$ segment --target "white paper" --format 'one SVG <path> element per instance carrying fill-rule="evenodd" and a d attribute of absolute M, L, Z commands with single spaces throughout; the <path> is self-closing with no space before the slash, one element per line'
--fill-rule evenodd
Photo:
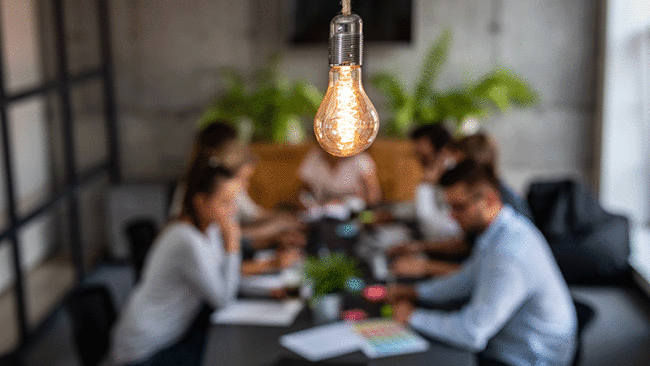
<path fill-rule="evenodd" d="M 398 326 L 391 322 L 383 319 L 371 319 L 361 323 L 355 323 L 339 322 L 302 331 L 282 336 L 280 340 L 280 344 L 313 362 L 361 350 L 368 358 L 375 358 L 401 354 L 420 352 L 427 350 L 430 343 L 412 331 Z M 365 325 L 373 332 L 370 337 L 362 335 L 357 327 Z M 382 327 L 382 323 L 388 324 Z"/>
<path fill-rule="evenodd" d="M 361 349 L 363 340 L 354 332 L 349 324 L 344 322 L 338 322 L 333 324 L 311 328 L 307 330 L 285 335 L 280 338 L 280 344 L 313 362 L 349 353 Z"/>
<path fill-rule="evenodd" d="M 225 308 L 215 311 L 211 316 L 212 323 L 219 324 L 265 325 L 268 326 L 290 326 L 304 306 L 303 301 L 297 298 L 292 300 L 279 301 L 271 300 L 238 300 Z"/>

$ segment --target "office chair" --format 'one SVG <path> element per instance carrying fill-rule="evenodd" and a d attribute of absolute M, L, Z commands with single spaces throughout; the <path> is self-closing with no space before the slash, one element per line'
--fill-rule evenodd
<path fill-rule="evenodd" d="M 73 331 L 73 337 L 76 344 L 83 366 L 97 366 L 108 351 L 109 345 L 109 332 L 116 318 L 115 310 L 109 293 L 106 287 L 101 285 L 96 285 L 89 287 L 85 287 L 76 289 L 69 298 L 66 303 L 66 308 L 69 313 L 71 319 Z"/>
<path fill-rule="evenodd" d="M 147 253 L 153 242 L 157 233 L 157 228 L 153 220 L 145 218 L 133 220 L 125 224 L 125 231 L 129 241 L 131 253 L 131 258 L 135 271 L 135 282 L 139 280 Z"/>
<path fill-rule="evenodd" d="M 572 365 L 577 366 L 580 360 L 582 344 L 582 335 L 584 330 L 593 320 L 596 314 L 594 309 L 590 306 L 574 298 L 573 301 L 576 311 L 578 324 L 577 335 L 577 342 L 575 354 L 573 360 Z"/>

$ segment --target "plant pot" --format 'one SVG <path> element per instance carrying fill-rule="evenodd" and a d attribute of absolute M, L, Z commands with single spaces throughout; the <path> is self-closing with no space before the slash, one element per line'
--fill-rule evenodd
<path fill-rule="evenodd" d="M 339 294 L 330 294 L 326 295 L 315 296 L 312 300 L 311 309 L 315 324 L 321 324 L 333 322 L 338 320 L 340 315 L 342 303 L 342 296 Z"/>

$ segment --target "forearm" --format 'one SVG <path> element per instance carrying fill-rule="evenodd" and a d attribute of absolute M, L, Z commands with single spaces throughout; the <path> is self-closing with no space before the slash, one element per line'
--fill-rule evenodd
<path fill-rule="evenodd" d="M 448 240 L 438 241 L 431 241 L 423 242 L 422 247 L 423 250 L 430 253 L 453 254 L 469 254 L 469 246 L 465 240 L 461 237 L 456 237 Z"/>
<path fill-rule="evenodd" d="M 449 274 L 458 271 L 462 264 L 448 261 L 436 260 L 429 260 L 427 267 L 427 276 L 441 276 Z"/>
<path fill-rule="evenodd" d="M 274 237 L 285 231 L 286 228 L 278 222 L 264 222 L 256 224 L 247 225 L 242 228 L 243 236 L 251 241 L 253 249 L 257 250 L 258 249 L 266 248 L 272 245 L 274 241 Z"/>

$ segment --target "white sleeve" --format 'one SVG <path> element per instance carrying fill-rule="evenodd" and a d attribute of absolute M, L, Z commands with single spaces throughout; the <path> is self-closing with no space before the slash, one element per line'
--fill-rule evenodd
<path fill-rule="evenodd" d="M 524 274 L 524 269 L 512 260 L 495 258 L 481 265 L 481 272 L 477 276 L 478 282 L 473 292 L 470 302 L 461 310 L 452 312 L 418 309 L 414 311 L 408 323 L 416 329 L 431 336 L 475 352 L 481 351 L 486 348 L 487 343 L 503 326 L 512 316 L 522 304 L 528 294 Z"/>
<path fill-rule="evenodd" d="M 241 256 L 239 252 L 231 254 L 226 254 L 220 258 L 209 248 L 207 248 L 203 245 L 193 245 L 189 244 L 184 252 L 188 255 L 188 265 L 183 265 L 181 269 L 187 280 L 200 292 L 204 299 L 210 303 L 213 307 L 222 307 L 235 299 L 237 292 L 240 278 Z M 222 246 L 220 242 L 215 244 Z"/>
<path fill-rule="evenodd" d="M 442 240 L 460 236 L 461 232 L 459 225 L 451 216 L 449 210 L 440 203 L 441 199 L 440 194 L 432 184 L 421 183 L 417 186 L 415 194 L 415 212 L 417 221 L 421 231 L 425 238 L 429 240 Z"/>

